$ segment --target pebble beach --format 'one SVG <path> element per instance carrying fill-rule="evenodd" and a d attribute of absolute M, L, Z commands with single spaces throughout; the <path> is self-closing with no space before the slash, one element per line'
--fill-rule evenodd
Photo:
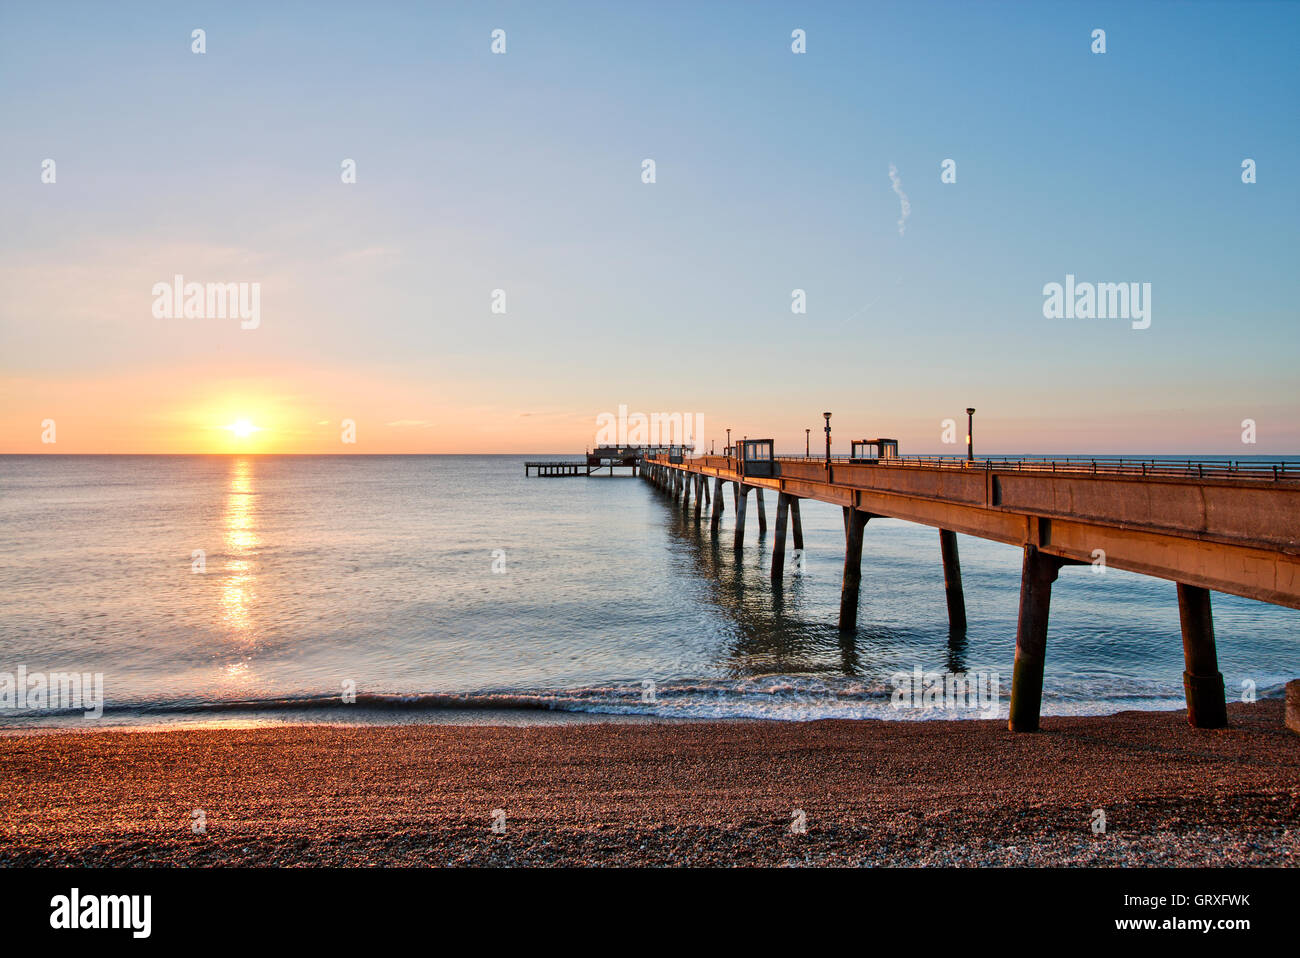
<path fill-rule="evenodd" d="M 1127 712 L 1105 717 L 1045 718 L 1040 734 L 1014 735 L 1000 721 L 601 722 L 514 726 L 481 725 L 315 726 L 11 733 L 0 739 L 0 866 L 1280 866 L 1300 865 L 1300 736 L 1285 728 L 1281 701 L 1230 706 L 1230 728 L 1214 731 L 1191 729 L 1182 712 Z"/>

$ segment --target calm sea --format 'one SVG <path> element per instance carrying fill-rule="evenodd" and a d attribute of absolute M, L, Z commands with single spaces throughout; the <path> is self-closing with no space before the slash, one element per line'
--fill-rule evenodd
<path fill-rule="evenodd" d="M 106 725 L 217 720 L 422 721 L 470 709 L 504 709 L 521 716 L 561 712 L 683 717 L 850 718 L 911 719 L 955 714 L 892 708 L 890 675 L 901 670 L 997 672 L 1005 715 L 1013 656 L 1021 552 L 1014 548 L 960 536 L 970 631 L 958 644 L 949 641 L 937 531 L 894 520 L 873 520 L 867 527 L 859 630 L 845 638 L 836 629 L 843 547 L 840 509 L 805 501 L 806 568 L 775 593 L 768 579 L 772 530 L 759 542 L 752 501 L 748 546 L 738 559 L 731 548 L 731 501 L 717 542 L 646 482 L 629 478 L 524 478 L 523 456 L 350 457 L 122 457 L 0 456 L 0 673 L 102 672 Z M 1053 594 L 1044 705 L 1048 715 L 1182 707 L 1182 663 L 1175 588 L 1171 582 L 1084 567 L 1064 569 Z M 1300 618 L 1291 610 L 1214 594 L 1221 667 L 1232 699 L 1250 682 L 1260 697 L 1275 696 L 1296 671 Z M 75 713 L 0 708 L 0 726 L 94 725 Z M 357 704 L 340 701 L 354 687 Z"/>

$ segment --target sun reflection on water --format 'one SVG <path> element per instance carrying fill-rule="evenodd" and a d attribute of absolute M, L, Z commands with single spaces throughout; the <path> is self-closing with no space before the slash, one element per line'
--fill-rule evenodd
<path fill-rule="evenodd" d="M 224 618 L 235 638 L 250 646 L 254 640 L 251 616 L 251 601 L 255 575 L 255 550 L 260 544 L 256 528 L 255 498 L 253 490 L 253 463 L 247 459 L 234 459 L 232 464 L 223 520 L 225 551 L 228 557 L 227 574 L 223 581 L 221 603 Z"/>

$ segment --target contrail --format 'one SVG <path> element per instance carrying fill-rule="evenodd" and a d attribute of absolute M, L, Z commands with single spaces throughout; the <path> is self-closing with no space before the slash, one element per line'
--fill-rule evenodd
<path fill-rule="evenodd" d="M 894 192 L 900 197 L 901 213 L 898 225 L 900 237 L 904 234 L 906 220 L 910 214 L 910 204 L 907 196 L 902 189 L 900 180 L 897 174 L 897 168 L 891 163 L 889 167 L 889 174 Z"/>

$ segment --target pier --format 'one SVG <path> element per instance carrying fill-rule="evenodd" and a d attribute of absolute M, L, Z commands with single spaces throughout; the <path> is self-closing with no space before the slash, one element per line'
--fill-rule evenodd
<path fill-rule="evenodd" d="M 729 485 L 735 510 L 734 549 L 743 550 L 751 491 L 761 532 L 767 527 L 764 493 L 776 496 L 776 525 L 771 570 L 773 588 L 782 587 L 789 525 L 795 550 L 804 548 L 799 502 L 807 498 L 840 506 L 844 515 L 845 553 L 839 614 L 839 629 L 851 633 L 857 625 L 863 547 L 870 518 L 902 519 L 936 528 L 951 633 L 964 635 L 967 625 L 956 533 L 1012 544 L 1024 552 L 1008 728 L 1021 733 L 1038 730 L 1052 589 L 1062 568 L 1098 564 L 1176 582 L 1185 662 L 1184 685 L 1190 724 L 1201 729 L 1226 725 L 1225 690 L 1217 662 L 1210 594 L 1214 590 L 1300 610 L 1300 471 L 1294 464 L 1122 459 L 963 459 L 952 457 L 899 457 L 891 440 L 862 440 L 850 458 L 773 456 L 773 440 L 745 440 L 724 456 L 646 456 L 640 474 L 675 500 L 718 535 Z"/>
<path fill-rule="evenodd" d="M 586 453 L 582 460 L 525 461 L 526 476 L 553 477 L 597 476 L 604 470 L 606 476 L 624 475 L 634 477 L 640 473 L 644 460 L 653 457 L 661 457 L 670 462 L 682 462 L 689 448 L 682 446 L 602 446 Z M 627 470 L 620 474 L 619 469 Z"/>

